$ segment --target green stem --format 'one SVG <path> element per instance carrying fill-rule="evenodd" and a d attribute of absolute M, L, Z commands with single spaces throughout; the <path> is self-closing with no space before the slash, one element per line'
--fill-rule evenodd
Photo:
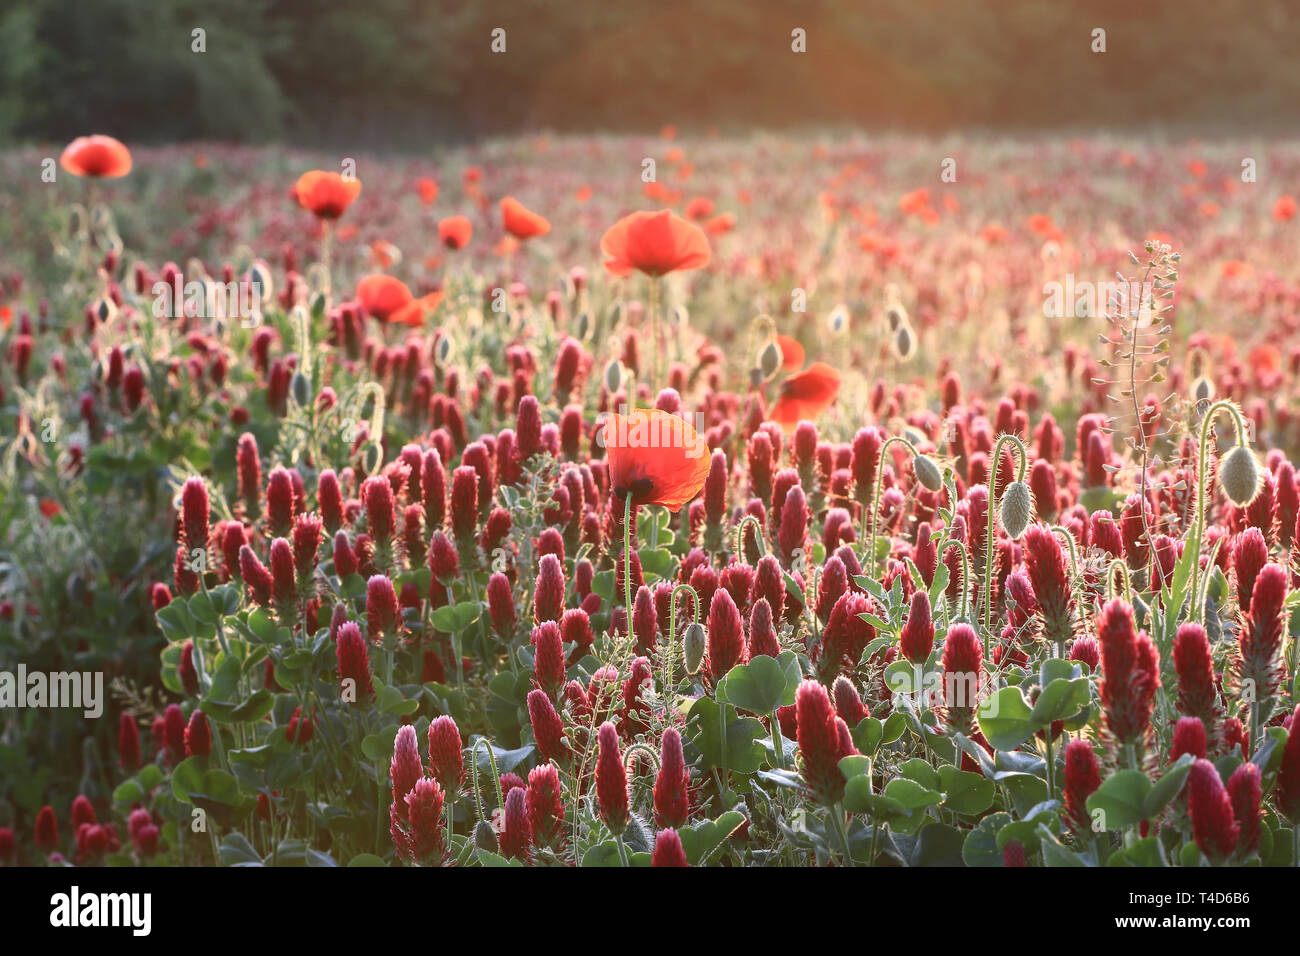
<path fill-rule="evenodd" d="M 784 759 L 783 746 L 781 742 L 781 735 L 777 711 L 774 709 L 771 714 L 770 720 L 771 728 L 771 737 L 773 745 L 778 769 L 784 770 Z"/>
<path fill-rule="evenodd" d="M 1208 446 L 1214 420 L 1220 411 L 1228 411 L 1232 417 L 1236 431 L 1236 441 L 1239 446 L 1245 446 L 1247 432 L 1241 412 L 1232 401 L 1220 400 L 1211 405 L 1203 419 L 1200 432 L 1197 485 L 1195 491 L 1192 531 L 1187 545 L 1198 558 L 1192 562 L 1191 595 L 1198 595 L 1201 571 L 1199 558 L 1205 522 L 1206 498 L 1208 475 Z M 1203 621 L 1203 609 L 1198 603 L 1191 610 L 1191 619 L 1198 622 Z"/>
<path fill-rule="evenodd" d="M 766 545 L 761 522 L 754 515 L 748 514 L 741 518 L 737 526 L 735 550 L 738 560 L 743 556 L 744 531 L 747 525 L 752 524 L 755 529 L 756 540 L 759 550 L 760 557 L 766 554 Z"/>
<path fill-rule="evenodd" d="M 678 583 L 670 593 L 669 608 L 669 632 L 668 647 L 665 656 L 665 668 L 663 690 L 665 701 L 665 708 L 667 708 L 669 696 L 672 692 L 673 668 L 675 660 L 676 646 L 676 606 L 678 594 L 684 590 L 692 596 L 693 600 L 694 614 L 693 619 L 695 623 L 699 623 L 701 610 L 699 595 L 691 585 L 684 583 Z"/>
<path fill-rule="evenodd" d="M 841 804 L 837 802 L 830 807 L 830 815 L 841 845 L 847 867 L 857 866 L 850 851 L 847 831 L 844 820 L 844 813 Z"/>
<path fill-rule="evenodd" d="M 626 619 L 627 632 L 630 636 L 632 632 L 631 622 L 632 618 L 632 598 L 630 568 L 631 538 L 630 531 L 630 519 L 632 511 L 632 496 L 630 488 L 625 495 L 624 524 L 623 534 L 624 540 L 624 588 Z"/>
<path fill-rule="evenodd" d="M 873 573 L 875 569 L 875 549 L 877 530 L 877 515 L 888 449 L 895 444 L 903 444 L 915 457 L 919 452 L 909 440 L 900 436 L 892 436 L 882 443 L 878 455 L 873 494 L 870 507 L 870 532 L 865 538 L 869 552 L 866 556 L 868 562 L 866 565 Z"/>
<path fill-rule="evenodd" d="M 944 544 L 939 556 L 942 560 L 942 555 L 951 547 L 957 547 L 962 561 L 962 570 L 961 615 L 963 619 L 970 620 L 969 597 L 971 580 L 971 565 L 968 551 L 964 542 L 950 537 Z"/>

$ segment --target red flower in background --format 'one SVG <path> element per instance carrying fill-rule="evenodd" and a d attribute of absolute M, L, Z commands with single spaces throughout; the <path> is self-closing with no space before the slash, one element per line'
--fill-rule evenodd
<path fill-rule="evenodd" d="M 408 306 L 416 301 L 406 284 L 391 276 L 380 274 L 372 274 L 361 279 L 356 287 L 355 296 L 366 313 L 387 322 Z"/>
<path fill-rule="evenodd" d="M 817 362 L 804 371 L 788 377 L 782 384 L 781 392 L 769 415 L 770 420 L 776 422 L 788 431 L 793 429 L 799 421 L 814 420 L 836 400 L 841 382 L 840 373 L 823 362 Z"/>
<path fill-rule="evenodd" d="M 515 198 L 507 196 L 500 201 L 503 227 L 512 236 L 521 241 L 545 235 L 551 231 L 551 224 L 546 218 L 526 208 Z"/>
<path fill-rule="evenodd" d="M 319 218 L 332 220 L 340 217 L 360 194 L 362 186 L 360 180 L 355 177 L 345 177 L 337 173 L 314 170 L 303 174 L 297 181 L 292 189 L 292 194 L 300 206 L 310 211 Z"/>
<path fill-rule="evenodd" d="M 777 342 L 782 354 L 782 367 L 788 371 L 800 369 L 804 363 L 806 355 L 804 348 L 798 340 L 786 335 L 777 335 Z"/>
<path fill-rule="evenodd" d="M 438 224 L 439 237 L 445 246 L 452 250 L 460 250 L 469 243 L 473 230 L 472 222 L 462 214 L 441 219 Z"/>
<path fill-rule="evenodd" d="M 602 434 L 608 460 L 609 484 L 616 497 L 623 498 L 630 495 L 634 506 L 658 504 L 675 512 L 698 494 L 707 480 L 711 462 L 706 445 L 689 422 L 678 416 L 656 409 L 637 409 L 626 415 L 614 414 L 605 421 Z"/>
<path fill-rule="evenodd" d="M 132 157 L 126 146 L 115 138 L 103 134 L 77 138 L 66 147 L 60 158 L 60 165 L 64 170 L 77 176 L 87 176 L 97 178 L 121 178 L 132 170 Z"/>
<path fill-rule="evenodd" d="M 635 212 L 615 223 L 601 238 L 600 249 L 607 258 L 606 267 L 613 275 L 625 276 L 635 270 L 651 276 L 661 276 L 671 272 L 700 268 L 709 262 L 711 253 L 706 235 L 700 228 L 666 210 L 657 212 L 645 211 Z"/>

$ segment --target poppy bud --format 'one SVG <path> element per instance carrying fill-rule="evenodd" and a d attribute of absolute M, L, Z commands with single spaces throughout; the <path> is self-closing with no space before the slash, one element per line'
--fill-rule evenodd
<path fill-rule="evenodd" d="M 757 362 L 762 381 L 770 380 L 781 368 L 783 363 L 783 356 L 779 344 L 774 340 L 769 340 L 760 351 Z"/>
<path fill-rule="evenodd" d="M 1016 481 L 1009 484 L 1004 490 L 1000 507 L 1000 518 L 1003 529 L 1011 539 L 1017 540 L 1024 534 L 1032 517 L 1033 501 L 1029 486 L 1023 482 Z"/>
<path fill-rule="evenodd" d="M 1245 507 L 1251 503 L 1258 493 L 1261 485 L 1261 475 L 1258 461 L 1250 448 L 1245 445 L 1236 445 L 1222 460 L 1219 472 L 1220 484 L 1230 501 L 1239 507 Z"/>
<path fill-rule="evenodd" d="M 936 462 L 930 456 L 923 454 L 913 456 L 913 471 L 918 481 L 925 489 L 938 493 L 942 488 L 942 474 Z"/>
<path fill-rule="evenodd" d="M 684 656 L 687 673 L 693 675 L 698 674 L 702 665 L 707 643 L 707 635 L 704 627 L 697 623 L 692 623 L 684 629 L 682 637 Z"/>

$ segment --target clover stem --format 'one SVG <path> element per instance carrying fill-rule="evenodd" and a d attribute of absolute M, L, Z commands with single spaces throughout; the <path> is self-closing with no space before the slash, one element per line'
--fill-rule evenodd
<path fill-rule="evenodd" d="M 1191 610 L 1191 620 L 1202 621 L 1203 611 L 1199 599 L 1199 591 L 1201 571 L 1199 558 L 1204 529 L 1208 475 L 1208 446 L 1214 420 L 1220 411 L 1228 411 L 1233 419 L 1236 441 L 1239 446 L 1245 446 L 1246 427 L 1240 411 L 1232 401 L 1220 400 L 1211 405 L 1202 421 L 1200 433 L 1197 483 L 1195 491 L 1192 530 L 1188 545 L 1197 557 L 1192 563 L 1191 593 L 1194 599 L 1194 605 Z"/>
<path fill-rule="evenodd" d="M 784 770 L 784 759 L 783 746 L 781 742 L 781 733 L 776 708 L 771 713 L 770 719 L 771 727 L 771 736 L 775 754 L 778 769 Z"/>
<path fill-rule="evenodd" d="M 849 848 L 848 837 L 844 821 L 844 813 L 841 803 L 837 802 L 830 807 L 830 814 L 845 857 L 845 865 L 852 868 L 856 865 Z"/>

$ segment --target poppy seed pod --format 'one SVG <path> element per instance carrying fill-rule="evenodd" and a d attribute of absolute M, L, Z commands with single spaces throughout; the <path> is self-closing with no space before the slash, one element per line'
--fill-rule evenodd
<path fill-rule="evenodd" d="M 603 378 L 604 384 L 607 392 L 611 394 L 617 393 L 623 385 L 624 375 L 624 369 L 622 363 L 618 359 L 614 359 L 607 364 L 604 371 Z"/>
<path fill-rule="evenodd" d="M 1259 492 L 1261 481 L 1261 475 L 1258 460 L 1247 445 L 1236 445 L 1222 460 L 1219 473 L 1220 484 L 1228 498 L 1239 507 L 1245 507 L 1251 503 Z"/>
<path fill-rule="evenodd" d="M 692 623 L 685 628 L 682 635 L 683 649 L 687 673 L 693 675 L 699 673 L 702 665 L 707 642 L 707 636 L 704 626 L 698 623 Z"/>
<path fill-rule="evenodd" d="M 913 356 L 916 350 L 916 337 L 910 325 L 905 322 L 898 326 L 893 335 L 892 344 L 895 355 L 900 361 L 907 361 Z"/>
<path fill-rule="evenodd" d="M 1009 484 L 1003 493 L 1000 508 L 1000 518 L 1003 529 L 1014 540 L 1018 540 L 1025 532 L 1032 517 L 1033 503 L 1032 493 L 1028 485 L 1021 481 L 1016 481 Z"/>
<path fill-rule="evenodd" d="M 922 454 L 916 454 L 913 459 L 913 470 L 918 482 L 926 489 L 932 492 L 939 492 L 942 488 L 942 475 L 937 463 L 929 456 Z"/>

